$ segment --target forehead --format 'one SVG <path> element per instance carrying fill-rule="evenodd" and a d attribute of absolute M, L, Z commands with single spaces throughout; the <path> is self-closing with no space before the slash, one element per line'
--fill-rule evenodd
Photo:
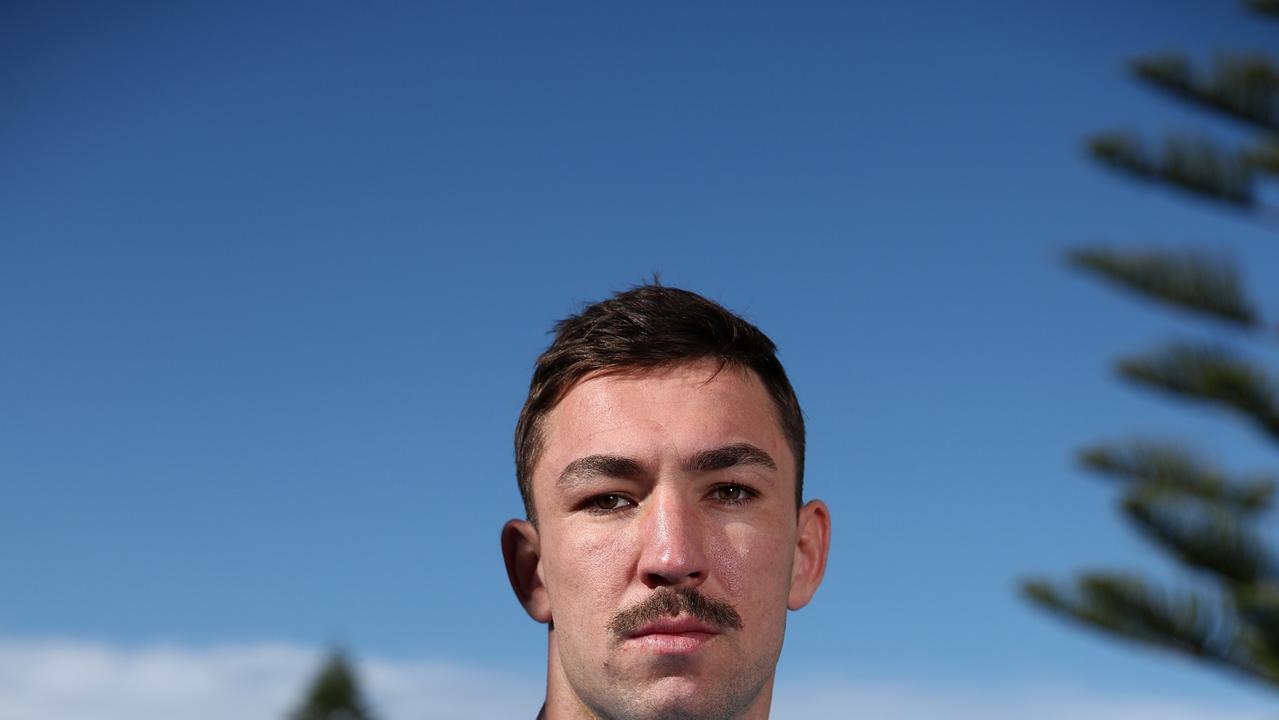
<path fill-rule="evenodd" d="M 558 474 L 568 462 L 586 455 L 603 453 L 627 456 L 643 462 L 658 462 L 669 453 L 692 453 L 743 441 L 764 449 L 793 474 L 794 459 L 785 440 L 775 403 L 754 370 L 707 360 L 653 369 L 589 376 L 574 385 L 544 419 L 542 452 L 533 471 L 534 485 L 541 485 L 540 477 Z"/>

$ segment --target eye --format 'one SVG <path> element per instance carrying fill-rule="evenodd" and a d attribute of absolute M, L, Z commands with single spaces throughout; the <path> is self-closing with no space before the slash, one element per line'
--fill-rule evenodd
<path fill-rule="evenodd" d="M 738 505 L 748 501 L 755 497 L 755 493 L 751 490 L 743 486 L 730 484 L 718 486 L 712 490 L 711 494 L 714 499 L 726 505 Z"/>
<path fill-rule="evenodd" d="M 613 493 L 608 493 L 591 498 L 586 505 L 586 510 L 597 513 L 608 513 L 613 512 L 634 506 L 634 502 L 619 494 Z"/>

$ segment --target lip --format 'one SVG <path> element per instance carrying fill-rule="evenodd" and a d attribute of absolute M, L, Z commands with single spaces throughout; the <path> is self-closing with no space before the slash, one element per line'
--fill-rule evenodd
<path fill-rule="evenodd" d="M 667 635 L 674 635 L 694 633 L 709 634 L 718 634 L 718 629 L 712 626 L 690 617 L 676 617 L 674 618 L 662 618 L 645 624 L 630 633 L 628 637 L 633 638 L 656 634 Z"/>
<path fill-rule="evenodd" d="M 627 636 L 627 643 L 660 655 L 684 655 L 696 652 L 721 633 L 717 628 L 692 618 L 662 618 L 639 627 Z"/>

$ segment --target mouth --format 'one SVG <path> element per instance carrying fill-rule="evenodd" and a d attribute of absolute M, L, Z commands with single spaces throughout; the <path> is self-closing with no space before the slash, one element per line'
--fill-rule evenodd
<path fill-rule="evenodd" d="M 626 634 L 626 644 L 633 645 L 658 655 L 685 655 L 694 653 L 709 643 L 721 633 L 720 629 L 691 617 L 677 617 L 675 618 L 662 618 L 646 623 Z"/>

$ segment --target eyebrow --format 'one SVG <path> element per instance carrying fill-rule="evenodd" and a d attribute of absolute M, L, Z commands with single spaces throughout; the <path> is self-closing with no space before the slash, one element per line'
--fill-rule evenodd
<path fill-rule="evenodd" d="M 688 469 L 700 472 L 706 472 L 720 470 L 738 466 L 760 466 L 775 470 L 777 466 L 772 457 L 765 451 L 749 443 L 737 443 L 722 447 L 703 451 L 695 454 L 687 465 Z"/>
<path fill-rule="evenodd" d="M 597 454 L 579 458 L 569 463 L 561 472 L 556 484 L 562 489 L 570 488 L 600 476 L 620 478 L 633 477 L 642 474 L 643 468 L 636 460 L 621 456 Z"/>
<path fill-rule="evenodd" d="M 641 463 L 631 458 L 616 455 L 594 454 L 573 460 L 560 472 L 556 485 L 563 491 L 588 482 L 598 477 L 633 478 L 643 475 L 645 471 Z M 740 466 L 757 466 L 775 470 L 777 466 L 772 457 L 765 451 L 749 443 L 737 443 L 696 453 L 685 464 L 685 469 L 696 472 L 709 472 Z"/>

